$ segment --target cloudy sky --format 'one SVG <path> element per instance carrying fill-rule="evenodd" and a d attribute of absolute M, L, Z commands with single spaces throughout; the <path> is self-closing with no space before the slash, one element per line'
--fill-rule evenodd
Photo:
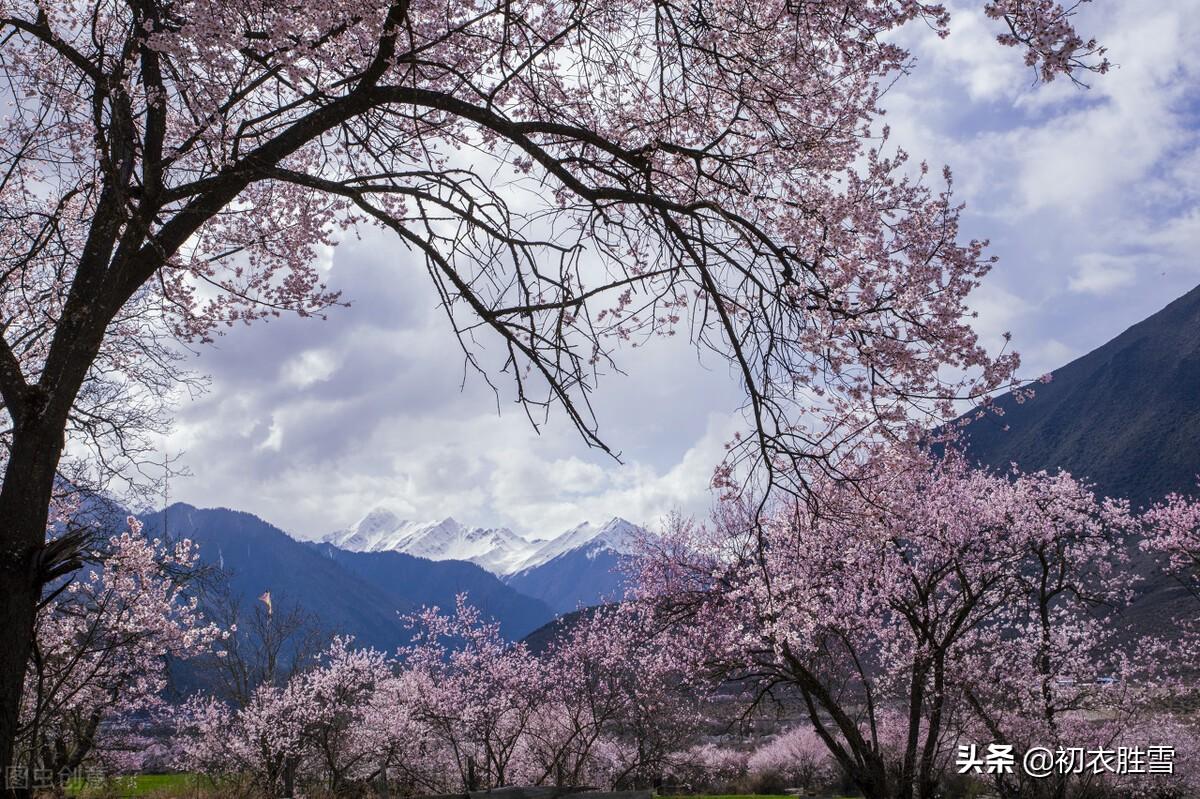
<path fill-rule="evenodd" d="M 602 430 L 624 463 L 589 451 L 570 428 L 553 420 L 537 435 L 517 406 L 496 399 L 480 380 L 467 374 L 420 263 L 381 233 L 339 246 L 328 258 L 329 281 L 354 304 L 323 322 L 288 319 L 234 331 L 197 355 L 194 368 L 212 377 L 208 394 L 181 404 L 174 433 L 164 444 L 192 473 L 171 481 L 169 500 L 248 510 L 295 534 L 311 538 L 349 524 L 380 503 L 412 519 L 454 517 L 467 524 L 504 525 L 530 536 L 551 536 L 582 521 L 618 515 L 651 524 L 672 508 L 701 512 L 710 505 L 707 482 L 733 429 L 740 396 L 726 366 L 711 356 L 702 359 L 681 340 L 666 340 L 626 354 L 623 374 L 603 379 L 596 402 Z M 1200 0 L 1100 0 L 1083 10 L 1079 24 L 1107 44 L 1116 69 L 1083 92 L 1064 81 L 1036 88 L 1017 51 L 992 44 L 996 24 L 983 18 L 974 2 L 953 2 L 953 34 L 943 41 L 920 29 L 903 34 L 920 63 L 885 99 L 894 139 L 919 159 L 952 166 L 959 198 L 967 202 L 966 235 L 989 238 L 1001 261 L 977 295 L 978 330 L 993 347 L 1011 330 L 1029 376 L 1036 376 L 1089 351 L 1200 283 L 1200 103 Z"/>

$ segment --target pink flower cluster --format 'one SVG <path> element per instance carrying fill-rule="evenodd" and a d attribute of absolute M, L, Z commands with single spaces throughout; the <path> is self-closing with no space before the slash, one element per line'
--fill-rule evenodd
<path fill-rule="evenodd" d="M 1194 696 L 1196 637 L 1191 608 L 1151 626 L 1132 627 L 1127 620 L 1137 608 L 1145 572 L 1137 541 L 1195 579 L 1197 504 L 1178 498 L 1139 516 L 1124 503 L 1100 498 L 1068 474 L 988 474 L 951 452 L 939 460 L 903 451 L 880 451 L 875 462 L 816 485 L 817 504 L 728 501 L 708 527 L 676 519 L 664 541 L 650 543 L 641 575 L 642 596 L 672 610 L 707 647 L 706 659 L 719 673 L 757 686 L 756 697 L 775 696 L 799 706 L 839 767 L 870 797 L 935 795 L 953 777 L 952 754 L 962 742 L 996 742 L 1016 748 L 1110 745 L 1131 730 L 1151 731 L 1154 717 L 1182 732 L 1195 723 L 1173 710 L 1181 696 Z M 1004 795 L 1037 796 L 1050 785 L 1015 773 L 987 777 Z"/>
<path fill-rule="evenodd" d="M 697 732 L 702 692 L 692 673 L 682 672 L 672 634 L 635 605 L 600 609 L 564 629 L 540 656 L 506 641 L 462 596 L 450 615 L 432 607 L 414 615 L 415 641 L 393 658 L 372 650 L 355 650 L 348 639 L 337 639 L 312 667 L 300 671 L 282 686 L 261 685 L 242 708 L 199 695 L 178 714 L 180 766 L 223 780 L 242 780 L 264 791 L 290 791 L 301 783 L 339 793 L 349 785 L 375 781 L 402 790 L 431 793 L 517 784 L 586 785 L 647 785 Z"/>
<path fill-rule="evenodd" d="M 111 538 L 90 555 L 95 564 L 50 590 L 37 614 L 34 654 L 27 669 L 16 752 L 19 766 L 55 774 L 74 771 L 86 762 L 128 763 L 130 752 L 147 749 L 139 740 L 139 731 L 168 709 L 161 695 L 168 682 L 168 658 L 188 659 L 207 651 L 226 633 L 204 619 L 194 593 L 187 590 L 184 577 L 197 565 L 198 549 L 187 539 L 172 544 L 143 537 L 139 521 L 130 517 L 128 530 Z"/>

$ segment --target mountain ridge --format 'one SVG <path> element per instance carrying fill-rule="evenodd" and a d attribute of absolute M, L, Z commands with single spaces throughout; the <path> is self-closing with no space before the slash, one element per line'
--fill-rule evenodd
<path fill-rule="evenodd" d="M 201 508 L 177 502 L 161 511 L 141 515 L 146 536 L 188 537 L 198 545 L 202 563 L 217 567 L 227 574 L 230 591 L 239 598 L 244 609 L 252 607 L 265 590 L 275 599 L 302 606 L 333 632 L 353 635 L 361 644 L 389 651 L 407 642 L 412 634 L 402 616 L 427 605 L 452 606 L 456 593 L 466 592 L 470 600 L 498 622 L 504 636 L 515 640 L 548 622 L 556 614 L 545 603 L 521 593 L 477 565 L 458 561 L 439 562 L 395 552 L 366 567 L 349 556 L 354 553 L 333 553 L 329 545 L 301 541 L 253 514 L 226 508 Z"/>
<path fill-rule="evenodd" d="M 319 542 L 356 552 L 400 552 L 437 561 L 461 560 L 473 563 L 504 579 L 533 570 L 574 549 L 604 547 L 620 557 L 635 552 L 637 538 L 644 533 L 643 529 L 616 515 L 599 526 L 586 521 L 552 538 L 527 539 L 504 527 L 485 528 L 464 526 L 450 516 L 439 521 L 423 522 L 403 519 L 383 505 L 376 505 L 352 525 L 323 536 Z"/>
<path fill-rule="evenodd" d="M 1013 462 L 1025 471 L 1062 469 L 1093 484 L 1100 494 L 1129 499 L 1134 508 L 1152 503 L 1170 492 L 1194 492 L 1200 467 L 1200 291 L 1197 287 L 1088 353 L 1053 371 L 1050 383 L 1036 386 L 1034 396 L 1023 401 L 1011 392 L 994 401 L 1001 414 L 988 413 L 961 428 L 961 448 L 978 463 L 1003 471 Z"/>

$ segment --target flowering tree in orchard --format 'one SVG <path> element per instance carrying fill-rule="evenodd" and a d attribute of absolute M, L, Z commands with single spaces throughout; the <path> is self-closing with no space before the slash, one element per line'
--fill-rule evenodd
<path fill-rule="evenodd" d="M 428 688 L 424 676 L 398 666 L 394 678 L 377 681 L 376 689 L 359 715 L 355 728 L 357 744 L 368 747 L 368 752 L 355 778 L 369 780 L 373 777 L 385 795 L 393 791 L 400 795 L 410 795 L 452 792 L 459 787 L 457 765 L 453 755 L 420 719 L 418 712 L 423 691 Z"/>
<path fill-rule="evenodd" d="M 828 749 L 820 738 L 810 727 L 803 726 L 781 733 L 759 748 L 747 760 L 747 769 L 765 779 L 775 776 L 783 786 L 794 786 L 810 790 L 833 782 L 833 762 Z"/>
<path fill-rule="evenodd" d="M 465 784 L 473 762 L 479 762 L 479 783 L 490 784 L 491 750 L 504 771 L 516 755 L 523 726 L 507 724 L 508 695 L 490 697 L 488 690 L 518 687 L 489 679 L 506 671 L 502 666 L 490 672 L 458 671 L 442 659 L 451 655 L 438 636 L 451 630 L 474 634 L 475 646 L 467 639 L 457 664 L 474 669 L 494 664 L 489 656 L 504 652 L 504 643 L 494 638 L 494 628 L 478 624 L 477 612 L 465 604 L 449 619 L 430 609 L 423 616 L 431 625 L 432 637 L 421 640 L 404 664 L 375 650 L 353 648 L 351 639 L 338 638 L 319 657 L 299 667 L 281 684 L 263 681 L 243 704 L 212 696 L 194 696 L 177 714 L 180 766 L 214 778 L 225 792 L 294 795 L 296 788 L 311 787 L 338 795 L 351 785 L 371 782 L 409 792 L 446 792 Z M 542 687 L 536 679 L 527 686 L 527 694 L 534 697 Z M 512 649 L 513 658 L 524 661 L 528 654 Z"/>
<path fill-rule="evenodd" d="M 430 608 L 418 616 L 418 638 L 404 654 L 404 670 L 418 686 L 405 709 L 441 741 L 457 766 L 458 787 L 469 790 L 511 784 L 650 786 L 702 725 L 701 704 L 706 688 L 698 671 L 699 659 L 688 661 L 689 652 L 698 652 L 693 639 L 663 625 L 650 606 L 637 603 L 594 609 L 565 627 L 544 652 L 536 656 L 523 645 L 505 643 L 494 624 L 486 623 L 462 596 L 452 616 Z"/>
<path fill-rule="evenodd" d="M 386 754 L 390 748 L 387 736 L 375 738 L 381 730 L 363 725 L 363 710 L 378 689 L 378 682 L 391 677 L 387 657 L 374 649 L 353 649 L 351 639 L 337 638 L 326 654 L 327 662 L 321 667 L 303 673 L 292 685 L 292 690 L 299 695 L 299 704 L 306 709 L 301 721 L 303 734 L 328 778 L 327 788 L 334 796 L 343 790 L 349 777 L 366 768 L 372 777 L 386 760 Z"/>
<path fill-rule="evenodd" d="M 1148 532 L 1143 548 L 1158 557 L 1164 569 L 1200 601 L 1200 501 L 1183 495 L 1173 494 L 1147 512 Z"/>
<path fill-rule="evenodd" d="M 296 695 L 285 687 L 264 683 L 256 688 L 245 706 L 234 708 L 212 697 L 193 697 L 178 713 L 181 764 L 189 770 L 221 778 L 230 778 L 223 787 L 244 792 L 258 790 L 273 795 L 291 796 L 304 749 L 302 722 L 304 711 L 298 704 Z"/>
<path fill-rule="evenodd" d="M 146 541 L 136 520 L 130 517 L 128 530 L 112 538 L 96 557 L 99 564 L 54 590 L 40 605 L 36 618 L 33 654 L 26 675 L 17 741 L 20 768 L 49 773 L 57 778 L 80 767 L 86 759 L 123 744 L 106 734 L 102 725 L 114 726 L 124 717 L 162 709 L 161 694 L 166 685 L 167 657 L 191 658 L 209 649 L 222 633 L 198 613 L 196 600 L 185 593 L 181 577 L 194 567 L 199 553 L 188 540 L 171 546 L 158 540 Z"/>
<path fill-rule="evenodd" d="M 417 633 L 412 644 L 393 658 L 373 650 L 354 648 L 350 639 L 340 638 L 280 684 L 262 682 L 242 705 L 210 694 L 193 697 L 177 714 L 179 766 L 213 777 L 227 792 L 286 794 L 316 788 L 339 796 L 366 784 L 404 792 L 448 792 L 515 784 L 646 786 L 677 766 L 704 723 L 700 705 L 705 692 L 697 661 L 687 662 L 686 652 L 699 653 L 692 638 L 663 626 L 651 607 L 638 603 L 602 608 L 566 626 L 545 651 L 535 655 L 524 646 L 508 642 L 461 596 L 450 615 L 429 607 L 412 618 Z"/>
<path fill-rule="evenodd" d="M 1011 528 L 1023 548 L 1013 576 L 1011 600 L 983 627 L 959 666 L 967 678 L 961 682 L 962 697 L 970 709 L 964 731 L 972 740 L 1012 744 L 1019 753 L 1035 745 L 1056 748 L 1111 746 L 1121 742 L 1139 714 L 1147 713 L 1148 685 L 1178 665 L 1148 632 L 1129 628 L 1120 615 L 1133 602 L 1141 579 L 1131 563 L 1130 543 L 1140 530 L 1124 501 L 1101 500 L 1070 476 L 1038 474 L 1019 477 L 1014 486 L 1017 518 Z M 1058 774 L 1033 779 L 1019 770 L 1011 774 L 991 775 L 1002 797 L 1065 797 L 1082 790 L 1088 781 L 1099 782 L 1104 775 Z"/>
<path fill-rule="evenodd" d="M 702 663 L 694 639 L 663 623 L 651 605 L 628 601 L 620 605 L 592 609 L 562 632 L 541 657 L 546 680 L 545 701 L 525 739 L 530 782 L 569 786 L 593 784 L 615 787 L 650 787 L 666 772 L 705 726 L 706 700 L 715 686 L 699 667 Z"/>
<path fill-rule="evenodd" d="M 421 693 L 428 687 L 417 675 L 375 651 L 352 649 L 346 639 L 339 640 L 306 670 L 298 672 L 282 687 L 264 683 L 255 690 L 246 704 L 240 707 L 210 696 L 195 696 L 176 712 L 177 764 L 189 771 L 209 776 L 224 793 L 290 795 L 302 786 L 338 794 L 353 785 L 373 783 L 404 795 L 448 792 L 459 786 L 456 762 L 435 729 L 419 719 Z"/>
<path fill-rule="evenodd" d="M 396 662 L 376 650 L 355 648 L 351 638 L 337 638 L 315 661 L 296 671 L 283 686 L 263 681 L 241 706 L 213 697 L 195 696 L 177 713 L 176 725 L 180 732 L 179 761 L 187 769 L 220 778 L 223 790 L 292 795 L 301 780 L 333 795 L 343 795 L 350 782 L 387 781 L 392 769 L 392 785 L 430 790 L 439 788 L 447 764 L 425 740 L 428 730 L 417 725 L 412 711 L 417 683 L 400 674 Z"/>
<path fill-rule="evenodd" d="M 43 547 L 47 506 L 68 435 L 92 441 L 99 453 L 137 453 L 126 434 L 157 418 L 153 401 L 171 382 L 168 335 L 203 341 L 219 327 L 285 312 L 318 314 L 340 300 L 322 287 L 313 256 L 354 224 L 378 224 L 422 258 L 469 361 L 484 371 L 496 351 L 529 415 L 559 405 L 590 444 L 606 448 L 588 408 L 596 377 L 624 339 L 685 329 L 695 342 L 731 357 L 745 385 L 753 428 L 746 451 L 800 487 L 860 436 L 907 429 L 915 412 L 945 413 L 954 396 L 978 396 L 1008 381 L 1015 357 L 989 358 L 963 319 L 965 297 L 990 265 L 981 243 L 958 241 L 959 210 L 948 191 L 871 135 L 880 91 L 908 60 L 888 32 L 913 21 L 944 33 L 949 20 L 941 6 L 905 0 L 669 4 L 631 0 L 432 3 L 344 0 L 316 6 L 260 0 L 125 0 L 80 4 L 10 0 L 0 11 L 0 60 L 11 104 L 1 141 L 0 222 L 7 244 L 0 259 L 0 395 L 7 418 L 0 506 L 0 624 L 14 643 L 0 651 L 0 771 L 9 761 L 41 584 L 56 566 Z M 1101 51 L 1074 33 L 1069 10 L 1049 0 L 995 0 L 984 9 L 1003 22 L 1001 43 L 1023 47 L 1041 78 L 1106 68 Z M 476 349 L 486 330 L 499 348 Z M 947 366 L 971 375 L 944 382 Z"/>
<path fill-rule="evenodd" d="M 631 640 L 625 631 L 610 623 L 619 610 L 605 607 L 588 612 L 557 637 L 543 658 L 546 687 L 544 702 L 530 725 L 526 753 L 530 766 L 539 773 L 529 775 L 534 784 L 549 782 L 557 786 L 598 784 L 603 780 L 594 771 L 596 749 L 603 747 L 608 726 L 614 723 L 627 707 L 627 698 L 617 674 L 625 664 L 625 653 Z"/>
<path fill-rule="evenodd" d="M 461 788 L 469 791 L 512 784 L 520 757 L 523 738 L 544 698 L 544 682 L 540 662 L 521 644 L 508 644 L 500 634 L 498 624 L 485 621 L 477 609 L 468 604 L 465 595 L 459 595 L 454 613 L 445 615 L 437 608 L 427 608 L 412 619 L 416 630 L 413 644 L 403 652 L 406 664 L 416 675 L 421 687 L 412 708 L 419 720 L 453 753 Z"/>
<path fill-rule="evenodd" d="M 957 745 L 974 742 L 1050 745 L 1111 734 L 1088 726 L 1087 714 L 1099 710 L 1117 718 L 1125 706 L 1120 691 L 1102 691 L 1097 678 L 1127 678 L 1135 672 L 1102 610 L 1116 611 L 1130 598 L 1121 538 L 1136 528 L 1124 505 L 1101 500 L 1067 475 L 996 476 L 971 469 L 954 454 L 936 463 L 922 456 L 886 456 L 889 476 L 872 481 L 870 495 L 856 482 L 824 485 L 819 514 L 796 502 L 783 506 L 765 523 L 756 525 L 754 511 L 734 502 L 722 510 L 711 530 L 681 522 L 646 564 L 642 587 L 715 644 L 709 659 L 720 672 L 753 681 L 760 697 L 780 691 L 799 698 L 817 735 L 866 796 L 881 799 L 935 796 Z M 1042 795 L 1000 783 L 1007 795 Z M 1036 789 L 1063 795 L 1051 779 Z"/>
<path fill-rule="evenodd" d="M 1162 570 L 1179 584 L 1195 601 L 1200 602 L 1200 501 L 1194 496 L 1172 494 L 1150 509 L 1143 517 L 1146 523 L 1142 549 L 1155 558 Z M 1172 616 L 1180 617 L 1165 620 L 1172 629 L 1171 654 L 1185 664 L 1182 682 L 1188 706 L 1193 706 L 1200 680 L 1200 615 L 1196 612 L 1196 602 L 1187 601 Z M 1200 730 L 1192 728 L 1193 739 L 1200 738 Z M 1200 791 L 1200 776 L 1198 776 L 1195 789 Z"/>

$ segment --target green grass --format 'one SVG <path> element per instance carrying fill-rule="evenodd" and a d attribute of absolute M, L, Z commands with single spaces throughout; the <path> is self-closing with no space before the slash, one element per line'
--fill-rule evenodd
<path fill-rule="evenodd" d="M 92 795 L 115 795 L 125 797 L 142 797 L 158 794 L 174 793 L 180 795 L 188 795 L 197 783 L 197 776 L 189 773 L 178 773 L 174 774 L 151 774 L 116 777 L 110 782 L 95 784 L 86 784 L 81 780 L 72 780 L 66 785 L 68 795 L 85 799 Z"/>

